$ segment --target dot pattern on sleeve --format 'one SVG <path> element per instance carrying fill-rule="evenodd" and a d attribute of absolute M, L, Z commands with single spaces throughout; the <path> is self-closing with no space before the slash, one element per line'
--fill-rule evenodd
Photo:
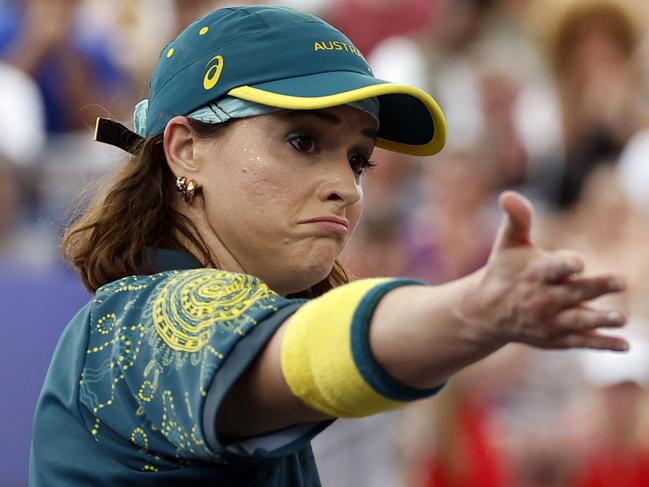
<path fill-rule="evenodd" d="M 89 432 L 95 440 L 119 461 L 139 470 L 152 471 L 182 467 L 196 460 L 220 463 L 224 460 L 206 446 L 202 428 L 202 406 L 212 380 L 219 380 L 218 371 L 235 344 L 262 321 L 290 301 L 273 292 L 260 280 L 251 276 L 211 269 L 194 269 L 181 271 L 170 271 L 150 276 L 131 276 L 109 284 L 97 290 L 93 303 L 85 362 L 81 372 L 79 394 L 81 412 Z"/>

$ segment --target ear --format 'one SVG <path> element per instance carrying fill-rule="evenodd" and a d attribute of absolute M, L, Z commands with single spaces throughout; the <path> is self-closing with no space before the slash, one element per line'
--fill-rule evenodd
<path fill-rule="evenodd" d="M 165 127 L 163 139 L 164 149 L 167 162 L 172 172 L 176 176 L 185 176 L 189 177 L 198 170 L 198 166 L 195 156 L 195 152 L 196 136 L 192 130 L 186 117 L 180 116 L 176 116 L 169 121 Z"/>

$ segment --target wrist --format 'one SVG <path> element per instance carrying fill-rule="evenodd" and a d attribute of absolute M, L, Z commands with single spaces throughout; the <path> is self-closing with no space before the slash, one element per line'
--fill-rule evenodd
<path fill-rule="evenodd" d="M 490 298 L 487 291 L 488 285 L 486 281 L 488 269 L 484 267 L 457 282 L 462 289 L 456 293 L 457 298 L 451 305 L 451 312 L 461 332 L 462 339 L 471 347 L 480 352 L 484 351 L 485 355 L 492 352 L 505 345 L 507 341 L 503 337 L 498 331 L 500 328 L 498 314 L 493 311 L 501 306 L 496 298 Z"/>

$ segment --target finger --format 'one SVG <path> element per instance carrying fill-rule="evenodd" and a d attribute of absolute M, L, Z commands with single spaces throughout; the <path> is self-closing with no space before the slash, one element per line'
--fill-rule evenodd
<path fill-rule="evenodd" d="M 626 322 L 626 317 L 620 311 L 610 310 L 600 310 L 587 307 L 575 307 L 563 311 L 558 314 L 555 320 L 555 325 L 559 331 L 566 332 L 582 332 L 599 328 L 615 328 L 623 326 Z"/>
<path fill-rule="evenodd" d="M 514 246 L 527 245 L 531 244 L 530 233 L 531 223 L 533 210 L 530 202 L 520 194 L 512 191 L 507 191 L 500 195 L 499 202 L 505 213 L 505 215 L 499 229 L 494 248 L 499 249 L 506 248 Z"/>
<path fill-rule="evenodd" d="M 569 334 L 552 339 L 544 344 L 545 348 L 565 349 L 576 348 L 617 351 L 620 352 L 628 351 L 630 347 L 628 341 L 623 338 L 600 334 L 594 331 L 588 331 L 588 332 Z"/>
<path fill-rule="evenodd" d="M 550 287 L 548 291 L 553 302 L 560 307 L 567 307 L 576 305 L 582 302 L 594 299 L 606 294 L 620 292 L 624 291 L 626 286 L 624 280 L 621 276 L 613 274 L 608 274 L 592 277 L 575 279 L 567 281 L 562 284 Z"/>
<path fill-rule="evenodd" d="M 538 264 L 539 279 L 545 283 L 552 284 L 564 282 L 568 278 L 583 271 L 585 265 L 583 259 L 574 251 L 563 250 L 552 253 Z"/>

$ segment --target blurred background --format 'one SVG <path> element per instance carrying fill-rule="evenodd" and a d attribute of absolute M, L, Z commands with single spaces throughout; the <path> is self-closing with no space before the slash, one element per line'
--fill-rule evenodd
<path fill-rule="evenodd" d="M 632 341 L 631 353 L 543 352 L 514 344 L 454 377 L 441 395 L 396 412 L 358 421 L 339 421 L 314 441 L 323 486 L 585 487 L 649 485 L 649 327 L 649 40 L 646 36 L 649 2 L 629 0 L 296 0 L 275 2 L 316 13 L 344 31 L 365 54 L 377 77 L 418 86 L 433 94 L 448 116 L 449 146 L 435 158 L 414 158 L 375 150 L 376 166 L 365 178 L 366 206 L 364 220 L 343 259 L 353 276 L 412 276 L 437 284 L 466 275 L 484 264 L 500 218 L 496 197 L 505 188 L 516 188 L 535 202 L 535 239 L 549 249 L 572 248 L 586 256 L 589 271 L 619 270 L 628 276 L 629 291 L 613 300 L 632 317 L 624 334 Z M 124 159 L 119 150 L 91 142 L 95 116 L 109 116 L 129 125 L 135 103 L 147 96 L 147 82 L 161 49 L 188 23 L 213 8 L 236 3 L 201 0 L 0 0 L 0 385 L 0 437 L 0 487 L 26 486 L 33 409 L 58 335 L 88 295 L 58 254 L 58 240 L 79 194 L 87 184 L 114 170 Z"/>

